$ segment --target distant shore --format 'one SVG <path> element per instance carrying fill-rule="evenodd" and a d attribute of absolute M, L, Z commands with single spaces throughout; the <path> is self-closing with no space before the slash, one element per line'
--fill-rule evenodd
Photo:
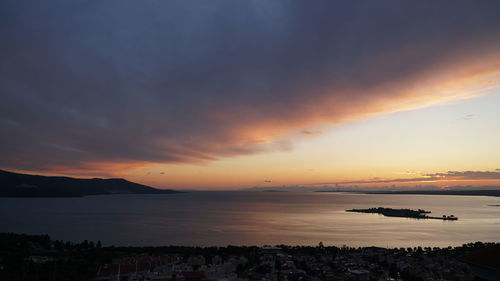
<path fill-rule="evenodd" d="M 365 191 L 329 190 L 319 190 L 313 192 L 345 192 L 367 194 L 385 194 L 390 195 L 394 194 L 401 195 L 447 195 L 468 196 L 485 196 L 500 197 L 500 190 L 418 190 L 396 191 Z"/>

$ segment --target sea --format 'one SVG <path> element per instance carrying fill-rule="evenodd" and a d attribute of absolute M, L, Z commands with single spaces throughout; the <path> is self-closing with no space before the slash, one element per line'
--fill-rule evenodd
<path fill-rule="evenodd" d="M 246 191 L 196 191 L 176 194 L 138 195 L 105 195 L 74 198 L 0 198 L 0 232 L 8 232 L 32 234 L 48 234 L 54 239 L 66 241 L 101 241 L 103 245 L 128 246 L 157 246 L 180 245 L 190 246 L 265 245 L 318 245 L 321 241 L 324 245 L 357 247 L 370 246 L 391 247 L 437 246 L 441 247 L 456 246 L 475 241 L 490 242 L 500 242 L 500 206 L 500 198 L 481 196 L 411 195 L 364 194 L 331 192 L 268 192 Z M 346 209 L 372 207 L 423 209 L 430 211 L 433 216 L 454 215 L 460 219 L 456 221 L 386 217 L 376 214 L 346 212 Z"/>

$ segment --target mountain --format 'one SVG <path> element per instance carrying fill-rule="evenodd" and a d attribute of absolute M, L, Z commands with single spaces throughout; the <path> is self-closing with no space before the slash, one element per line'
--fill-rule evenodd
<path fill-rule="evenodd" d="M 0 170 L 0 197 L 78 197 L 88 195 L 119 194 L 162 194 L 179 193 L 178 191 L 157 189 L 144 185 L 117 178 L 105 179 L 95 178 L 89 179 L 85 179 L 66 177 L 42 176 L 16 173 Z"/>

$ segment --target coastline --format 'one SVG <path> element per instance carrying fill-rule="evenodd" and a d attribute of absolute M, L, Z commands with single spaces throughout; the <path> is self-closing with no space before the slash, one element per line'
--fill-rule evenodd
<path fill-rule="evenodd" d="M 320 190 L 312 192 L 342 192 L 347 193 L 370 194 L 398 195 L 442 195 L 465 196 L 481 196 L 500 197 L 500 190 L 424 190 L 420 191 L 416 190 L 398 191 L 369 191 L 337 190 Z"/>

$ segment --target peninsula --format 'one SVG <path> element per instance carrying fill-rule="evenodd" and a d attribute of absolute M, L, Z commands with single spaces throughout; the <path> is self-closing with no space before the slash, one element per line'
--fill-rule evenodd
<path fill-rule="evenodd" d="M 89 195 L 120 194 L 161 194 L 180 193 L 177 191 L 171 190 L 159 189 L 118 178 L 105 179 L 97 178 L 88 179 L 65 177 L 42 176 L 16 173 L 0 170 L 0 197 L 79 197 Z"/>
<path fill-rule="evenodd" d="M 453 215 L 448 216 L 444 215 L 440 217 L 428 216 L 428 214 L 432 212 L 420 209 L 416 210 L 406 209 L 396 209 L 379 207 L 377 208 L 359 209 L 355 209 L 345 210 L 348 212 L 371 213 L 382 214 L 380 215 L 391 217 L 400 217 L 420 219 L 429 219 L 452 220 L 458 220 L 458 218 Z"/>

